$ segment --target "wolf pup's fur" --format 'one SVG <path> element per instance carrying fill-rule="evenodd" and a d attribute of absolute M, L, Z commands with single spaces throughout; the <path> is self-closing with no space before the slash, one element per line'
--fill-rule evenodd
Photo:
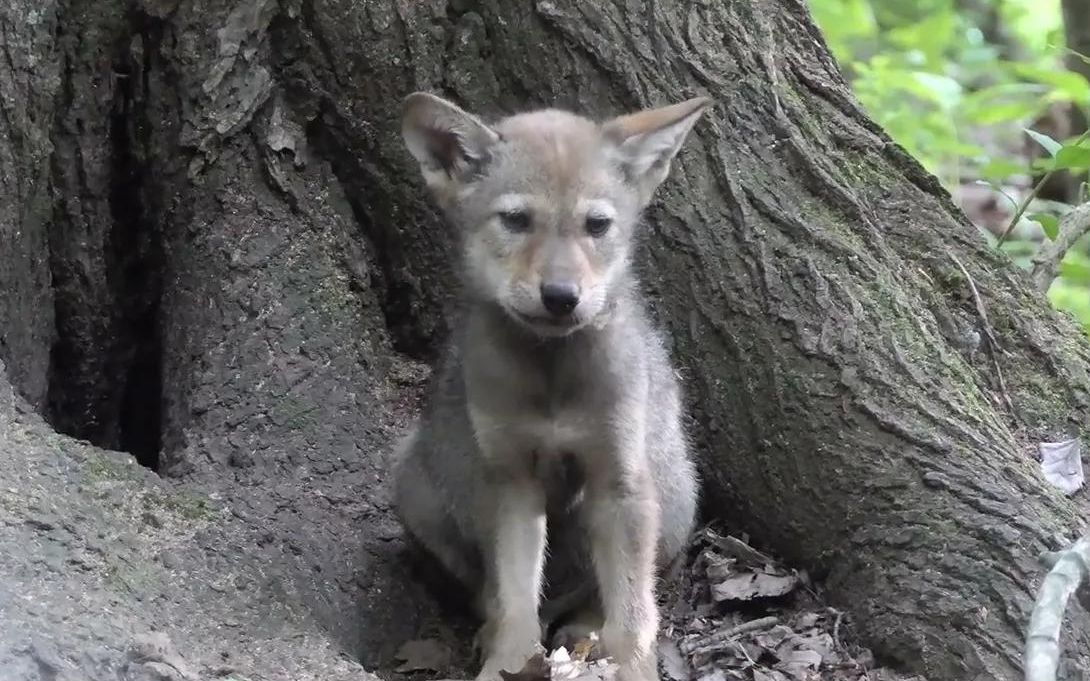
<path fill-rule="evenodd" d="M 474 591 L 484 624 L 479 635 L 484 663 L 477 679 L 498 680 L 500 670 L 519 671 L 543 636 L 538 614 L 544 584 L 592 585 L 569 627 L 600 629 L 601 644 L 619 665 L 620 681 L 649 681 L 658 677 L 654 650 L 658 621 L 654 584 L 659 570 L 679 554 L 693 526 L 698 484 L 683 430 L 679 384 L 660 335 L 650 323 L 630 263 L 640 214 L 669 172 L 671 161 L 710 101 L 700 98 L 599 123 L 552 108 L 514 115 L 491 125 L 436 96 L 416 92 L 405 100 L 402 135 L 438 203 L 460 234 L 465 308 L 420 420 L 399 446 L 395 474 L 396 507 L 406 529 L 454 576 Z"/>

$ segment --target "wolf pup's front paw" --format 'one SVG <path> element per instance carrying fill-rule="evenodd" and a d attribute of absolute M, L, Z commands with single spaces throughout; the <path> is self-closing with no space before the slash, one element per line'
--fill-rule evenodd
<path fill-rule="evenodd" d="M 615 660 L 619 665 L 616 674 L 615 681 L 659 681 L 656 652 L 652 649 L 642 656 L 627 659 L 623 661 Z"/>
<path fill-rule="evenodd" d="M 618 666 L 616 681 L 658 681 L 657 657 L 654 642 L 656 627 L 649 624 L 640 631 L 618 631 L 607 625 L 602 632 L 602 642 L 606 651 Z"/>
<path fill-rule="evenodd" d="M 513 674 L 520 672 L 534 655 L 539 654 L 544 655 L 546 651 L 540 642 L 541 629 L 536 619 L 522 626 L 510 625 L 506 623 L 492 625 L 486 624 L 478 634 L 484 660 L 481 670 L 474 681 L 501 681 L 501 671 Z"/>

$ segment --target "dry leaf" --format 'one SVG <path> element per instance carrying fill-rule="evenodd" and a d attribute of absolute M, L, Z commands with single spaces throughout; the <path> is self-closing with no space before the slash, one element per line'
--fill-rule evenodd
<path fill-rule="evenodd" d="M 766 632 L 758 634 L 754 638 L 757 644 L 773 652 L 787 637 L 794 635 L 794 631 L 789 627 L 784 625 L 777 625 Z"/>
<path fill-rule="evenodd" d="M 505 681 L 550 681 L 552 668 L 550 663 L 545 657 L 540 650 L 530 657 L 520 671 L 511 673 L 502 669 L 499 673 L 500 677 Z M 566 658 L 566 650 L 564 654 Z"/>
<path fill-rule="evenodd" d="M 819 654 L 824 660 L 833 657 L 833 652 L 834 644 L 831 636 L 827 633 L 821 632 L 810 634 L 794 636 L 792 643 L 795 648 L 811 650 Z"/>
<path fill-rule="evenodd" d="M 401 646 L 395 654 L 396 658 L 404 662 L 395 669 L 402 673 L 414 671 L 442 671 L 449 666 L 451 651 L 445 644 L 433 639 L 408 640 Z"/>
<path fill-rule="evenodd" d="M 737 573 L 735 560 L 723 557 L 711 552 L 705 552 L 703 557 L 706 566 L 705 570 L 705 574 L 708 579 L 712 581 L 717 581 L 728 578 L 732 575 Z"/>
<path fill-rule="evenodd" d="M 618 667 L 607 659 L 588 660 L 571 657 L 565 648 L 561 647 L 554 651 L 547 659 L 551 681 L 612 681 Z"/>
<path fill-rule="evenodd" d="M 803 681 L 811 677 L 810 672 L 818 670 L 821 665 L 822 659 L 821 655 L 815 651 L 811 650 L 798 649 L 788 651 L 780 656 L 780 662 L 775 666 L 799 681 Z"/>
<path fill-rule="evenodd" d="M 811 612 L 802 614 L 797 620 L 795 626 L 801 629 L 809 629 L 818 625 L 822 617 L 820 613 Z"/>
<path fill-rule="evenodd" d="M 591 632 L 590 637 L 579 641 L 574 645 L 574 649 L 572 653 L 572 657 L 577 660 L 590 662 L 604 657 L 604 653 L 602 649 L 596 632 Z"/>
<path fill-rule="evenodd" d="M 1048 443 L 1040 443 L 1039 447 L 1042 459 L 1041 466 L 1045 478 L 1053 485 L 1069 495 L 1079 490 L 1084 485 L 1084 476 L 1081 455 L 1080 441 L 1076 438 L 1068 441 Z"/>
<path fill-rule="evenodd" d="M 747 601 L 756 598 L 764 598 L 781 596 L 791 592 L 798 584 L 798 578 L 795 574 L 780 575 L 763 572 L 753 572 L 735 575 L 711 586 L 713 598 L 717 601 Z"/>

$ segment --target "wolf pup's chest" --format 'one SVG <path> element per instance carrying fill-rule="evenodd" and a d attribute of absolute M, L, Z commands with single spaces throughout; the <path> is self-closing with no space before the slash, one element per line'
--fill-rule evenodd
<path fill-rule="evenodd" d="M 602 394 L 602 381 L 578 361 L 567 357 L 534 356 L 520 357 L 518 362 L 497 362 L 493 370 L 478 376 L 481 380 L 473 382 L 468 396 L 474 429 L 482 445 L 502 442 L 507 449 L 520 451 L 520 455 L 551 459 L 568 453 L 580 457 L 587 455 L 601 440 L 607 426 L 605 413 L 608 409 Z"/>
<path fill-rule="evenodd" d="M 479 442 L 487 448 L 494 443 L 502 443 L 508 454 L 536 460 L 556 458 L 566 454 L 582 457 L 592 450 L 601 439 L 602 430 L 605 426 L 602 420 L 577 409 L 555 410 L 536 409 L 530 405 L 513 402 L 498 410 L 472 410 L 472 422 Z"/>

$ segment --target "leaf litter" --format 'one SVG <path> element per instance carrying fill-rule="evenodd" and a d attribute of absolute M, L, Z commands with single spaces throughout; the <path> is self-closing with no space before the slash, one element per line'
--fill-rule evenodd
<path fill-rule="evenodd" d="M 900 674 L 877 665 L 871 651 L 849 640 L 849 615 L 824 605 L 805 572 L 788 568 L 774 558 L 753 548 L 745 540 L 705 527 L 694 534 L 684 565 L 676 565 L 668 587 L 660 593 L 662 618 L 657 648 L 660 677 L 667 681 L 926 681 L 923 677 Z M 575 644 L 574 648 L 540 649 L 518 672 L 500 672 L 504 681 L 614 681 L 617 665 L 600 654 L 596 636 Z M 441 654 L 418 641 L 404 667 L 435 670 Z"/>
<path fill-rule="evenodd" d="M 847 614 L 823 605 L 806 572 L 790 569 L 772 557 L 757 550 L 742 539 L 720 533 L 709 526 L 696 533 L 688 555 L 695 556 L 676 582 L 669 607 L 664 609 L 663 633 L 676 640 L 675 647 L 683 662 L 660 663 L 665 678 L 675 681 L 730 681 L 738 679 L 757 681 L 923 681 L 922 677 L 900 675 L 876 665 L 871 651 L 845 640 L 848 624 Z"/>

